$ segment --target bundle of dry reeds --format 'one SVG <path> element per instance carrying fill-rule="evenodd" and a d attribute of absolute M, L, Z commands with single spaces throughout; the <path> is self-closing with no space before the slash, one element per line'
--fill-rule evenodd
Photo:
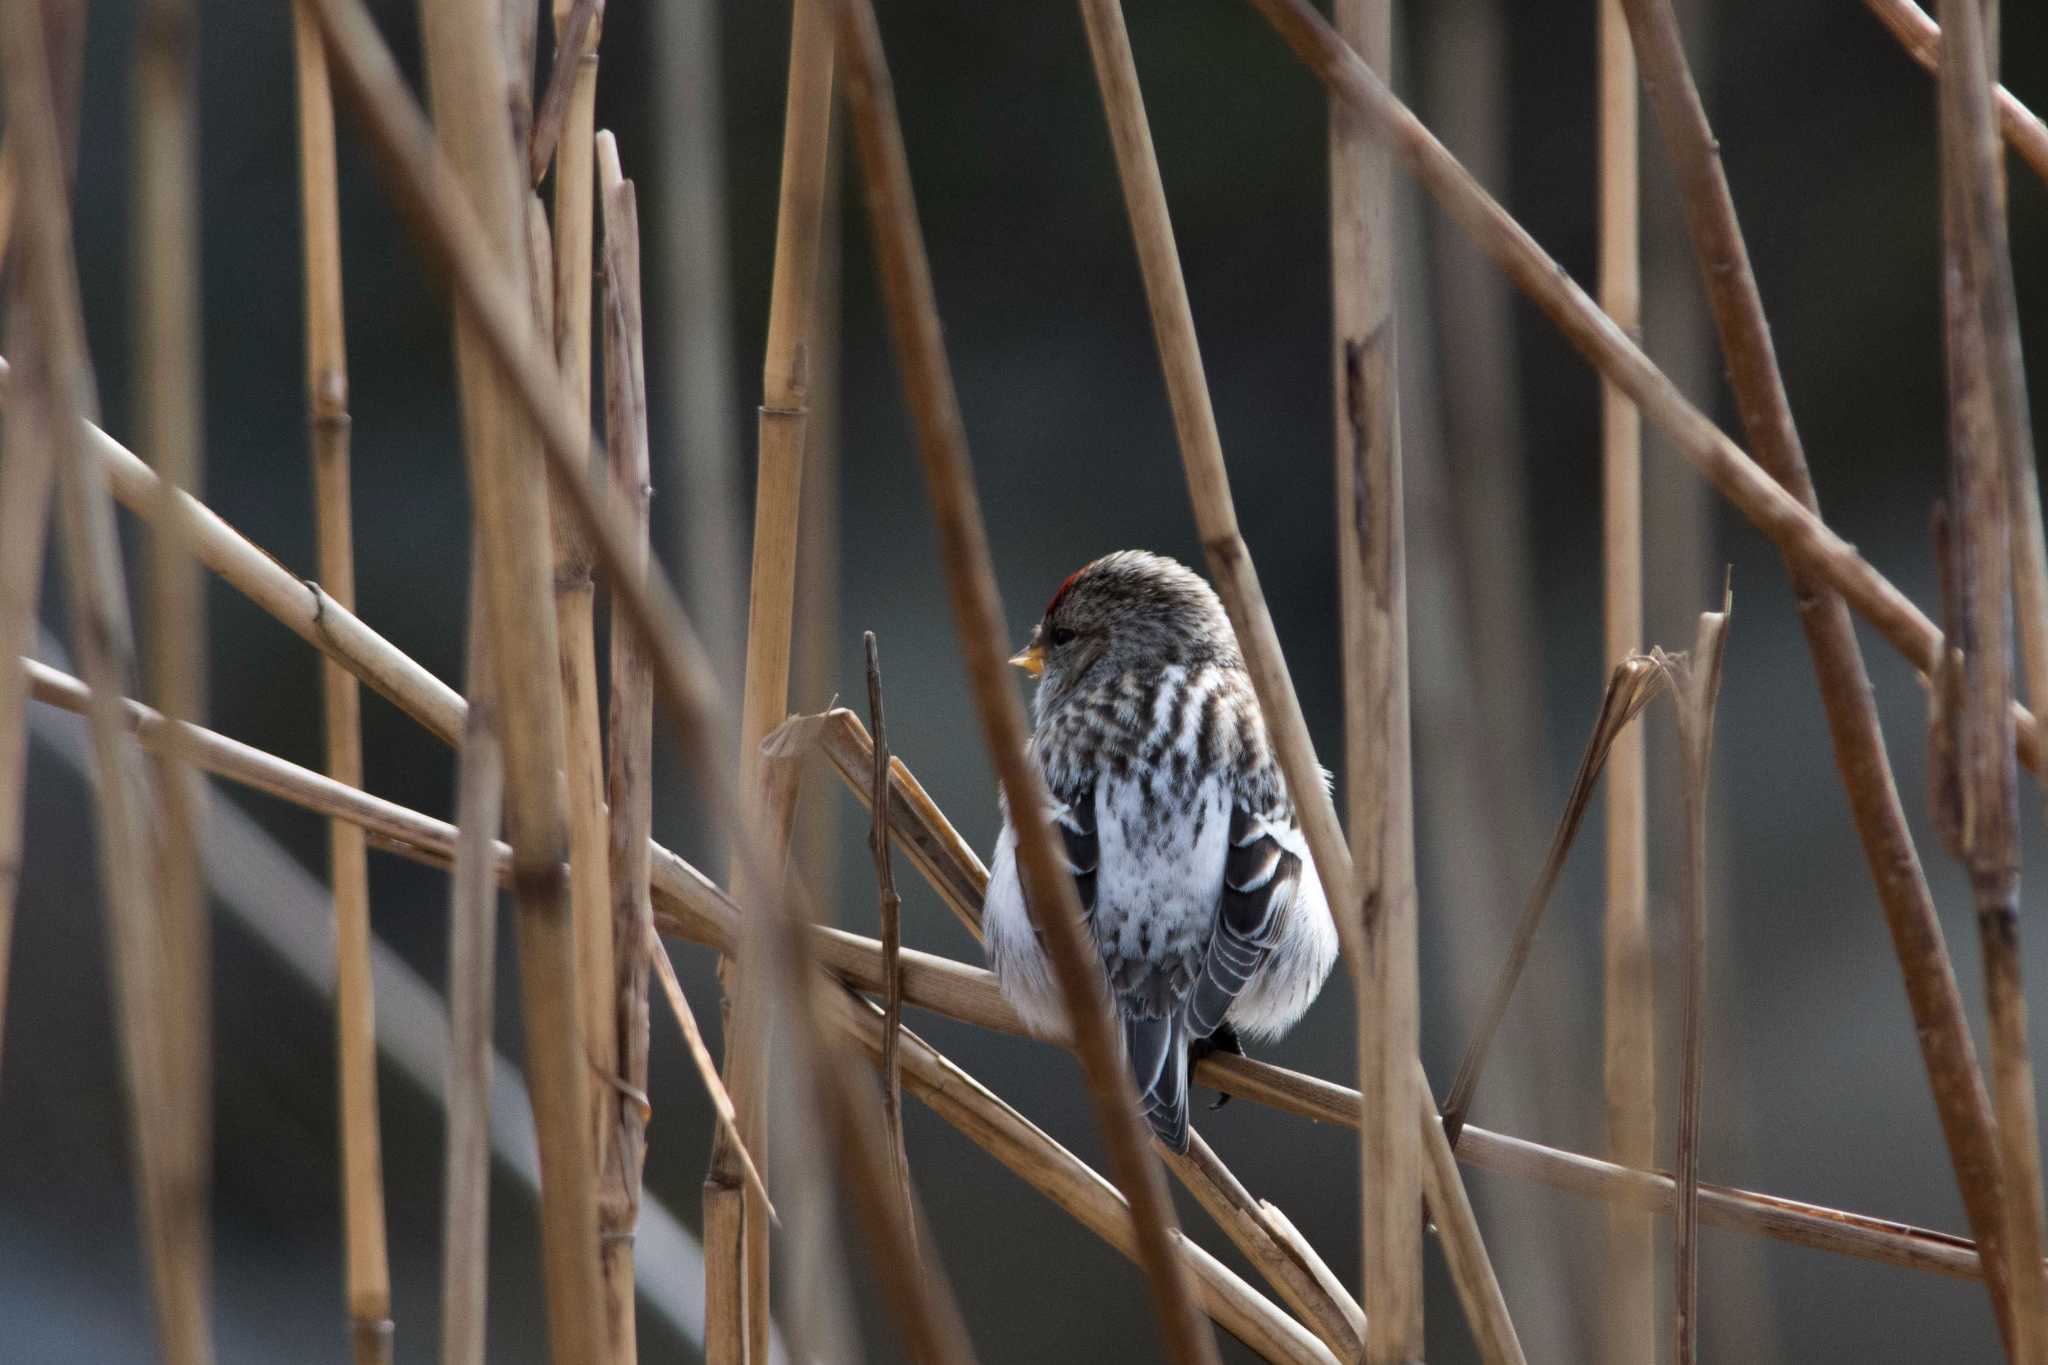
<path fill-rule="evenodd" d="M 1218 1361 L 1214 1326 L 1274 1361 L 1419 1360 L 1428 1348 L 1422 1313 L 1425 1224 L 1433 1225 L 1473 1339 L 1486 1360 L 1522 1360 L 1458 1162 L 1568 1189 L 1609 1209 L 1605 1359 L 1695 1358 L 1700 1224 L 1952 1276 L 1980 1277 L 2011 1359 L 2047 1365 L 2042 1196 L 2025 997 L 2018 976 L 2017 765 L 2048 775 L 2034 714 L 2048 692 L 2048 579 L 2005 226 L 2001 136 L 2048 176 L 2048 129 L 1995 82 L 1996 1 L 1943 0 L 1938 28 L 1905 0 L 1870 7 L 1940 79 L 1953 494 L 1944 551 L 1946 633 L 1821 519 L 1726 178 L 1667 0 L 1606 0 L 1600 7 L 1602 261 L 1596 302 L 1494 200 L 1390 90 L 1388 0 L 1339 0 L 1333 23 L 1301 0 L 1253 0 L 1307 67 L 1329 87 L 1334 485 L 1345 681 L 1344 818 L 1321 780 L 1313 747 L 1231 493 L 1130 37 L 1117 0 L 1080 0 L 1203 549 L 1252 672 L 1349 957 L 1358 1047 L 1357 1087 L 1213 1055 L 1201 1078 L 1246 1101 L 1359 1130 L 1362 1281 L 1343 1284 L 1285 1213 L 1247 1188 L 1205 1141 L 1184 1158 L 1148 1147 L 1093 977 L 1078 904 L 1048 829 L 1026 826 L 1020 857 L 1108 1156 L 1107 1180 L 904 1025 L 904 1007 L 1019 1033 L 1019 1020 L 980 969 L 902 946 L 893 859 L 899 851 L 977 937 L 987 872 L 908 768 L 889 752 L 879 651 L 871 634 L 866 687 L 872 728 L 846 710 L 787 718 L 835 111 L 842 103 L 937 532 L 940 560 L 989 756 L 1013 810 L 1036 808 L 1007 635 L 877 20 L 868 0 L 794 0 L 742 689 L 735 719 L 695 629 L 649 550 L 648 393 L 631 150 L 595 126 L 602 0 L 556 0 L 547 84 L 535 92 L 538 9 L 507 0 L 448 0 L 423 7 L 430 119 L 359 0 L 296 0 L 308 410 L 318 512 L 318 579 L 301 579 L 223 522 L 192 491 L 201 487 L 192 73 L 181 0 L 149 0 L 135 64 L 140 143 L 136 338 L 151 466 L 96 425 L 65 175 L 66 5 L 2 7 L 13 294 L 7 302 L 6 455 L 0 466 L 0 985 L 4 983 L 26 791 L 23 710 L 29 698 L 91 718 L 100 849 L 140 1226 L 166 1360 L 208 1360 L 208 951 L 198 773 L 316 810 L 331 821 L 348 1314 L 356 1359 L 392 1360 L 366 856 L 372 846 L 451 868 L 443 1360 L 484 1360 L 494 905 L 511 891 L 539 1166 L 547 1319 L 552 1357 L 565 1363 L 636 1360 L 634 1233 L 650 1115 L 651 973 L 719 1116 L 703 1191 L 705 1347 L 721 1363 L 768 1361 L 779 1322 L 799 1352 L 837 1355 L 817 1325 L 846 1290 L 816 1202 L 836 1185 L 861 1225 L 865 1262 L 911 1356 L 974 1358 L 974 1319 L 925 1226 L 899 1107 L 908 1093 L 1144 1269 L 1164 1352 L 1178 1362 Z M 1391 224 L 1399 162 L 1578 348 L 1606 382 L 1606 648 L 1613 676 L 1593 736 L 1448 1100 L 1436 1103 L 1419 1057 L 1405 529 Z M 1730 606 L 1703 614 L 1691 657 L 1644 650 L 1640 424 L 1646 418 L 1784 553 L 1847 795 L 1890 928 L 1971 1239 L 1701 1181 L 1710 750 Z M 373 154 L 451 292 L 475 530 L 466 679 L 456 691 L 355 614 L 335 101 Z M 1469 1123 L 1486 1058 L 1582 817 L 1608 780 L 1604 1159 L 1542 1146 Z M 1991 1082 L 1979 1070 L 1947 948 L 1892 777 L 1851 614 L 1860 614 L 1929 681 L 1945 835 L 1975 888 L 1990 1006 Z M 1748 448 L 1721 431 L 1647 357 L 1636 341 L 1637 71 L 1683 201 Z M 324 656 L 323 774 L 205 729 L 201 567 L 213 571 Z M 1641 716 L 1668 694 L 1684 764 L 1682 1061 L 1670 1175 L 1655 1171 L 1656 1119 Z M 834 772 L 868 810 L 881 932 L 874 938 L 817 925 L 813 868 L 790 865 L 799 793 Z M 363 792 L 359 685 L 368 684 L 461 755 L 452 824 Z M 651 840 L 653 716 L 659 704 L 733 856 L 728 890 Z M 727 959 L 725 1058 L 712 1058 L 661 937 L 708 945 Z M 62 550 L 80 678 L 28 659 L 48 527 Z M 149 527 L 151 597 L 139 680 L 112 506 Z M 1264 1290 L 1179 1227 L 1164 1173 L 1181 1180 Z M 776 1113 L 827 1137 L 763 1178 Z M 1656 1322 L 1656 1214 L 1671 1216 L 1673 1320 Z M 799 1265 L 821 1280 L 792 1304 L 774 1268 Z M 597 661 L 599 583 L 611 601 L 610 659 Z"/>

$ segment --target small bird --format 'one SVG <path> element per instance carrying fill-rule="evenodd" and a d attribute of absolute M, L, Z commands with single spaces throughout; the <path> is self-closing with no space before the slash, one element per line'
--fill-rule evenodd
<path fill-rule="evenodd" d="M 1098 558 L 1064 580 L 1013 663 L 1037 678 L 1031 748 L 1053 800 L 1044 817 L 1058 829 L 1096 948 L 1146 1118 L 1159 1140 L 1176 1153 L 1187 1150 L 1190 1059 L 1218 1050 L 1242 1053 L 1240 1037 L 1275 1038 L 1297 1021 L 1317 995 L 1337 955 L 1336 928 L 1279 768 L 1232 628 L 1216 594 L 1201 577 L 1168 557 L 1129 549 Z M 985 945 L 1001 987 L 1031 1028 L 1054 1033 L 1066 1020 L 1063 998 L 1025 903 L 1017 868 L 1015 816 L 1006 806 L 985 906 Z"/>

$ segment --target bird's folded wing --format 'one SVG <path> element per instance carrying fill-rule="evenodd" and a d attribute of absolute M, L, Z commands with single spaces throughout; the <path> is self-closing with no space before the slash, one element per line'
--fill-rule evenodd
<path fill-rule="evenodd" d="M 1237 804 L 1233 809 L 1217 921 L 1186 1011 L 1191 1035 L 1205 1039 L 1223 1024 L 1228 1010 L 1258 970 L 1278 938 L 1282 916 L 1293 901 L 1302 870 L 1301 858 L 1283 846 L 1268 819 Z"/>

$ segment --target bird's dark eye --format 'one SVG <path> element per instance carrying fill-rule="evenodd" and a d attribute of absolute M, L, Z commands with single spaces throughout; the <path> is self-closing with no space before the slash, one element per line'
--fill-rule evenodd
<path fill-rule="evenodd" d="M 1070 643 L 1075 637 L 1075 632 L 1071 629 L 1064 627 L 1056 627 L 1051 633 L 1049 638 L 1052 646 L 1056 648 Z"/>

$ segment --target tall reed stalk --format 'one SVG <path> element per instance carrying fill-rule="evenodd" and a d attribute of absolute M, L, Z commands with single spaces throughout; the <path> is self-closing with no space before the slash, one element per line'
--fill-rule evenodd
<path fill-rule="evenodd" d="M 334 600 L 353 610 L 355 593 L 349 406 L 333 107 L 325 58 L 313 20 L 301 5 L 293 6 L 304 272 L 307 418 L 315 497 L 319 578 Z M 353 1348 L 358 1365 L 390 1361 L 393 1332 L 378 1111 L 374 1009 L 369 963 L 370 937 L 367 856 L 363 833 L 347 821 L 329 823 L 329 863 L 336 927 L 336 1017 L 346 1279 Z M 360 786 L 363 780 L 359 687 L 349 672 L 329 661 L 321 669 L 327 773 L 344 784 Z"/>

